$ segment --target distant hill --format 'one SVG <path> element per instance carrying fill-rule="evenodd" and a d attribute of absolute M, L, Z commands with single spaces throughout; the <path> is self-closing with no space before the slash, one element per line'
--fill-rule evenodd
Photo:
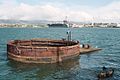
<path fill-rule="evenodd" d="M 41 20 L 20 20 L 6 19 L 0 19 L 0 25 L 1 23 L 6 24 L 47 24 L 56 23 L 60 23 L 64 21 L 55 21 Z M 91 22 L 78 22 L 70 21 L 69 23 L 82 24 L 89 23 Z"/>
<path fill-rule="evenodd" d="M 0 25 L 1 23 L 8 24 L 46 24 L 51 23 L 51 21 L 43 20 L 16 20 L 4 19 L 0 19 Z"/>

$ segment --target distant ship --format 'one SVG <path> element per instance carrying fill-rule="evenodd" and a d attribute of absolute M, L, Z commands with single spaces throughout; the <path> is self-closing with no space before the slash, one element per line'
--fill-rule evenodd
<path fill-rule="evenodd" d="M 63 23 L 56 23 L 48 24 L 48 27 L 53 28 L 69 28 L 69 25 L 66 19 L 65 21 L 64 19 Z"/>
<path fill-rule="evenodd" d="M 48 24 L 49 27 L 58 28 L 68 28 L 68 25 L 66 24 L 62 24 L 59 23 L 55 24 Z"/>

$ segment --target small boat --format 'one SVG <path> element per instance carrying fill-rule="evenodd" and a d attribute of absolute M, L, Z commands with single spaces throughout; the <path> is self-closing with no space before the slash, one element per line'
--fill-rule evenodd
<path fill-rule="evenodd" d="M 100 79 L 109 78 L 107 77 L 112 77 L 114 73 L 114 70 L 111 68 L 107 68 L 103 67 L 103 70 L 98 74 L 98 78 Z"/>

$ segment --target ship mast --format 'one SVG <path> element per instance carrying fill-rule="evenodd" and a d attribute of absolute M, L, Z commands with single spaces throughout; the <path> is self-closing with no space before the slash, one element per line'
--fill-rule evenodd
<path fill-rule="evenodd" d="M 63 20 L 63 22 L 64 24 L 68 24 L 67 17 L 66 15 L 65 20 Z"/>
<path fill-rule="evenodd" d="M 67 31 L 67 40 L 70 41 L 71 41 L 72 35 L 71 36 L 71 31 Z"/>

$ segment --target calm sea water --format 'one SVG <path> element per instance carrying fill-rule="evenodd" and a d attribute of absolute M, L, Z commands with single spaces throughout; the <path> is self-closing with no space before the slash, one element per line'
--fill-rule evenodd
<path fill-rule="evenodd" d="M 120 80 L 120 29 L 100 28 L 73 28 L 75 29 L 62 28 L 38 28 L 0 28 L 0 80 L 98 80 L 97 75 L 100 70 L 102 70 L 102 66 L 110 67 L 114 68 L 115 72 L 113 76 L 113 77 L 105 79 L 108 80 Z M 74 40 L 78 40 L 82 43 L 88 43 L 95 47 L 97 47 L 96 46 L 101 48 L 104 50 L 97 52 L 95 52 L 91 54 L 80 55 L 79 57 L 74 60 L 69 60 L 59 64 L 26 64 L 8 60 L 7 57 L 6 45 L 7 41 L 17 39 L 22 39 L 41 38 L 45 38 L 60 39 L 64 37 L 66 37 L 66 32 L 69 30 L 73 31 L 72 32 L 72 39 Z"/>

